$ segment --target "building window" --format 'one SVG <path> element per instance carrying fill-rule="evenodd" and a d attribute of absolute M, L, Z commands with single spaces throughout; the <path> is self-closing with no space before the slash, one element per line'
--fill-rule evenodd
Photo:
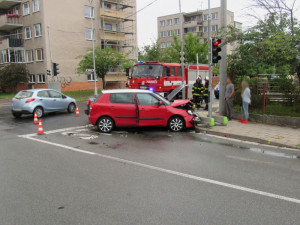
<path fill-rule="evenodd" d="M 95 77 L 94 74 L 88 74 L 87 76 L 87 80 L 90 81 L 95 81 Z"/>
<path fill-rule="evenodd" d="M 111 4 L 107 3 L 104 3 L 104 8 L 107 9 L 111 9 L 112 8 Z"/>
<path fill-rule="evenodd" d="M 204 21 L 207 21 L 209 16 L 208 14 L 204 14 Z"/>
<path fill-rule="evenodd" d="M 161 43 L 161 48 L 166 48 L 166 43 L 162 42 L 164 43 Z"/>
<path fill-rule="evenodd" d="M 25 27 L 25 39 L 31 39 L 32 37 L 31 27 Z"/>
<path fill-rule="evenodd" d="M 212 13 L 212 20 L 217 20 L 218 18 L 218 13 L 216 12 L 214 13 Z"/>
<path fill-rule="evenodd" d="M 218 30 L 218 25 L 212 25 L 212 30 L 213 32 Z"/>
<path fill-rule="evenodd" d="M 29 83 L 31 83 L 31 84 L 36 82 L 35 79 L 35 75 L 33 74 L 29 76 Z"/>
<path fill-rule="evenodd" d="M 166 34 L 164 30 L 162 33 L 161 31 L 161 38 L 167 37 L 166 36 Z"/>
<path fill-rule="evenodd" d="M 179 24 L 180 20 L 179 18 L 175 18 L 174 21 L 175 26 L 176 25 Z"/>
<path fill-rule="evenodd" d="M 85 6 L 84 13 L 85 11 L 85 17 L 88 18 L 94 18 L 94 7 L 89 6 Z"/>
<path fill-rule="evenodd" d="M 30 13 L 30 3 L 29 2 L 25 2 L 23 5 L 23 13 L 24 17 L 25 15 L 29 15 Z"/>
<path fill-rule="evenodd" d="M 43 74 L 38 74 L 38 83 L 45 83 L 45 75 Z"/>
<path fill-rule="evenodd" d="M 231 23 L 232 22 L 234 21 L 234 17 L 232 15 L 230 18 Z"/>
<path fill-rule="evenodd" d="M 165 26 L 165 20 L 161 20 L 163 21 L 160 21 L 160 26 L 163 27 Z"/>
<path fill-rule="evenodd" d="M 17 6 L 13 7 L 13 9 L 12 13 L 15 14 L 19 15 L 19 8 L 20 7 Z"/>
<path fill-rule="evenodd" d="M 170 26 L 172 25 L 172 19 L 168 19 L 167 21 L 167 25 Z"/>
<path fill-rule="evenodd" d="M 10 52 L 10 56 L 11 60 L 10 61 L 14 63 L 21 63 L 25 62 L 24 52 L 25 54 L 24 50 L 15 50 Z"/>
<path fill-rule="evenodd" d="M 37 12 L 40 11 L 40 0 L 33 0 L 33 12 Z"/>
<path fill-rule="evenodd" d="M 180 30 L 178 29 L 177 28 L 174 32 L 176 36 L 179 36 L 180 34 Z"/>
<path fill-rule="evenodd" d="M 36 61 L 43 61 L 44 60 L 43 49 L 36 49 Z"/>
<path fill-rule="evenodd" d="M 187 31 L 188 33 L 191 32 L 193 33 L 196 32 L 196 27 L 191 27 L 187 28 Z"/>
<path fill-rule="evenodd" d="M 113 31 L 112 30 L 112 24 L 109 24 L 105 23 L 105 30 Z"/>
<path fill-rule="evenodd" d="M 88 28 L 86 28 L 85 32 L 86 40 L 95 40 L 95 31 L 94 29 L 94 33 L 92 29 Z"/>
<path fill-rule="evenodd" d="M 34 25 L 35 37 L 41 37 L 42 36 L 41 25 L 42 24 L 36 24 Z"/>
<path fill-rule="evenodd" d="M 9 61 L 8 52 L 8 50 L 2 50 L 0 53 L 1 54 L 0 57 L 0 62 L 1 64 L 6 63 L 10 62 Z"/>
<path fill-rule="evenodd" d="M 208 26 L 204 26 L 203 28 L 203 32 L 206 33 L 208 32 Z"/>
<path fill-rule="evenodd" d="M 34 61 L 33 50 L 29 50 L 27 51 L 26 52 L 26 59 L 28 63 L 29 63 Z"/>
<path fill-rule="evenodd" d="M 172 42 L 168 42 L 167 45 L 167 47 L 172 47 Z"/>
<path fill-rule="evenodd" d="M 169 31 L 167 31 L 168 36 L 171 37 L 173 36 L 173 31 L 171 30 Z"/>

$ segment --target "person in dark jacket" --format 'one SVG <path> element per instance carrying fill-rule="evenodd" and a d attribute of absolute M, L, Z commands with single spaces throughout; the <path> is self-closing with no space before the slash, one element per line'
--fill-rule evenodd
<path fill-rule="evenodd" d="M 206 105 L 204 110 L 208 110 L 209 95 L 209 88 L 208 90 L 209 86 L 209 81 L 207 78 L 205 81 L 205 86 L 203 88 L 203 95 Z"/>
<path fill-rule="evenodd" d="M 201 106 L 201 102 L 203 89 L 203 86 L 200 78 L 197 78 L 197 79 L 193 86 L 192 91 L 193 97 L 193 101 L 197 108 L 198 110 Z"/>

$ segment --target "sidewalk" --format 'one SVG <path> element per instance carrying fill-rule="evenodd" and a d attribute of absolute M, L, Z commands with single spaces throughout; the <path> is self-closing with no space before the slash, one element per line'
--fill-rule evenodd
<path fill-rule="evenodd" d="M 202 132 L 209 134 L 236 139 L 264 144 L 267 144 L 281 147 L 296 148 L 300 150 L 300 129 L 296 129 L 287 127 L 283 127 L 270 125 L 255 123 L 251 122 L 251 117 L 248 124 L 244 124 L 240 123 L 236 120 L 229 121 L 227 126 L 220 126 L 208 127 L 202 124 L 196 127 Z M 203 117 L 207 117 L 208 112 L 201 109 L 200 111 L 196 111 L 199 116 Z M 214 113 L 212 114 L 219 115 Z"/>

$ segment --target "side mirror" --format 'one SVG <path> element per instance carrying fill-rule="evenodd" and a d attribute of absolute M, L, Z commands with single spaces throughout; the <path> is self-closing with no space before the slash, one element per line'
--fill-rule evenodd
<path fill-rule="evenodd" d="M 171 70 L 170 72 L 170 67 L 166 67 L 166 72 L 167 74 L 165 75 L 170 76 Z"/>
<path fill-rule="evenodd" d="M 163 105 L 163 102 L 161 101 L 160 100 L 159 105 Z"/>
<path fill-rule="evenodd" d="M 126 72 L 126 76 L 129 77 L 130 73 L 130 68 L 128 66 L 125 70 Z"/>
<path fill-rule="evenodd" d="M 68 98 L 64 95 L 62 95 L 62 98 L 64 99 Z"/>

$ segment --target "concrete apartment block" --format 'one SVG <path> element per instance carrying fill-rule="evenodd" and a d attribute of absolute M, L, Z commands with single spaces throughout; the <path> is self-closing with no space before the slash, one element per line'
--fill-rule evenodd
<path fill-rule="evenodd" d="M 136 0 L 94 0 L 91 6 L 88 0 L 4 0 L 0 0 L 0 67 L 10 63 L 25 63 L 31 75 L 29 84 L 23 84 L 21 88 L 34 88 L 47 87 L 47 83 L 53 78 L 47 75 L 47 70 L 51 70 L 49 38 L 48 37 L 48 27 L 49 27 L 51 46 L 53 61 L 59 64 L 59 71 L 58 80 L 62 82 L 62 91 L 94 89 L 93 75 L 83 74 L 77 74 L 76 70 L 79 60 L 78 56 L 83 55 L 92 48 L 92 40 L 93 36 L 91 18 L 94 19 L 94 31 L 95 45 L 102 48 L 109 47 L 124 53 L 127 53 L 130 58 L 137 59 L 136 4 Z M 124 83 L 126 79 L 123 72 L 112 69 L 108 75 L 109 87 L 121 87 L 120 82 Z M 102 86 L 100 80 L 98 86 Z"/>
<path fill-rule="evenodd" d="M 180 19 L 181 15 L 179 14 L 175 14 L 158 17 L 157 20 L 158 38 L 161 48 L 165 48 L 170 47 L 174 40 L 173 34 L 180 37 Z M 201 10 L 187 13 L 183 13 L 183 24 L 184 36 L 191 32 L 195 35 L 199 35 L 203 41 L 207 41 L 208 35 L 208 10 Z M 220 18 L 221 14 L 221 8 L 220 7 L 216 8 L 211 8 L 211 19 L 212 17 L 211 26 L 212 36 L 216 36 L 215 33 L 221 26 L 221 22 Z M 234 21 L 234 13 L 228 10 L 227 13 L 227 23 L 238 28 L 238 29 L 242 29 L 242 24 L 238 22 Z M 230 44 L 227 48 L 227 53 L 230 54 L 232 50 L 236 49 L 236 43 Z"/>

